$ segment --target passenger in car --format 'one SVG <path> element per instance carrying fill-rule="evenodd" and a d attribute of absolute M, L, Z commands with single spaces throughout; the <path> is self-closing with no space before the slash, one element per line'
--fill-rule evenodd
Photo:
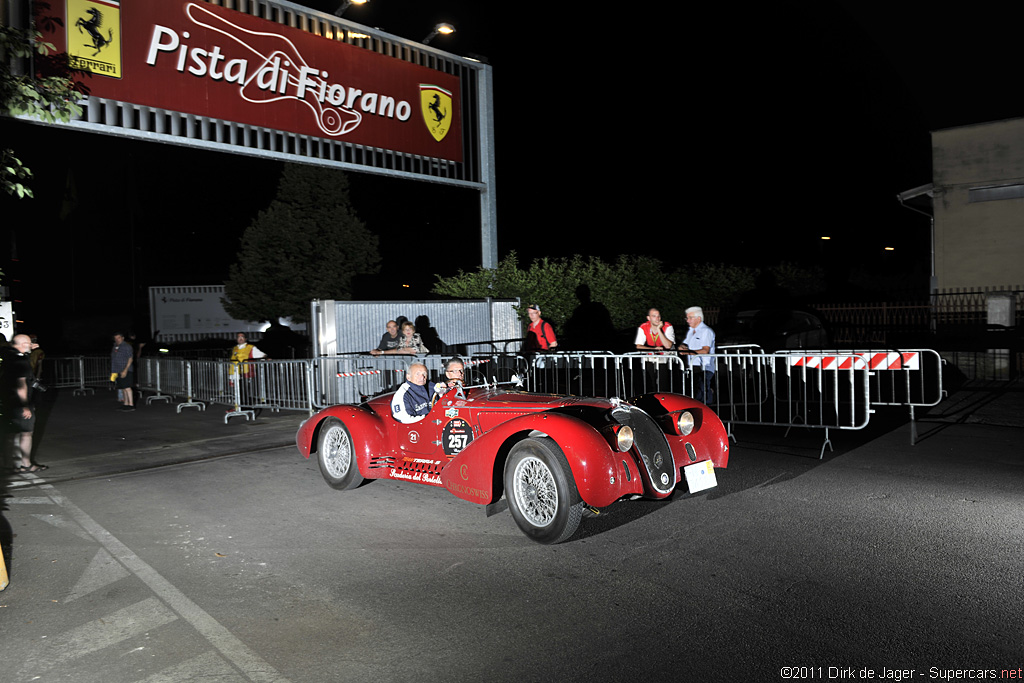
<path fill-rule="evenodd" d="M 431 403 L 430 393 L 426 387 L 428 375 L 427 367 L 420 363 L 414 363 L 407 369 L 406 380 L 392 398 L 391 406 L 393 417 L 403 423 L 411 423 L 420 421 L 430 411 Z"/>

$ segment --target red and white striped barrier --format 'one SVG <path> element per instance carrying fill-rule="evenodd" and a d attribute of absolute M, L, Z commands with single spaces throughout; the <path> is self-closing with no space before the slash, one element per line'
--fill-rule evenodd
<path fill-rule="evenodd" d="M 920 370 L 920 356 L 918 352 L 874 352 L 872 353 L 855 353 L 839 355 L 796 356 L 790 356 L 790 365 L 796 367 L 807 367 L 825 370 L 840 369 L 899 370 Z"/>
<path fill-rule="evenodd" d="M 378 370 L 374 370 L 370 371 L 362 371 L 341 373 L 337 373 L 337 377 L 341 378 L 346 377 L 365 376 L 370 375 L 381 374 L 382 371 Z"/>
<path fill-rule="evenodd" d="M 368 370 L 366 371 L 344 372 L 337 373 L 337 377 L 341 378 L 382 374 L 385 370 Z M 464 361 L 465 368 L 490 362 L 492 359 L 480 359 L 482 360 L 470 361 Z M 407 373 L 407 368 L 394 368 L 390 371 L 397 373 Z"/>

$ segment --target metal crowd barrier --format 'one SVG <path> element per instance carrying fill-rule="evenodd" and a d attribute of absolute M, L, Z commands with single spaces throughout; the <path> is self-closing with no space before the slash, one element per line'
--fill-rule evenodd
<path fill-rule="evenodd" d="M 312 411 L 312 365 L 310 361 L 248 361 L 243 363 L 220 360 L 205 361 L 170 358 L 146 358 L 139 361 L 138 368 L 140 390 L 152 393 L 145 398 L 147 403 L 179 397 L 186 399 L 177 405 L 177 413 L 190 406 L 204 411 L 208 403 L 231 406 L 225 415 L 225 421 L 234 416 L 242 416 L 253 420 L 257 409 Z"/>
<path fill-rule="evenodd" d="M 795 366 L 827 366 L 836 362 L 839 357 L 853 359 L 847 362 L 859 363 L 868 371 L 870 400 L 872 406 L 903 406 L 909 409 L 912 446 L 917 440 L 917 428 L 915 408 L 935 406 L 946 396 L 943 386 L 943 366 L 945 361 L 936 351 L 929 349 L 855 349 L 836 351 L 796 351 L 784 353 Z"/>
<path fill-rule="evenodd" d="M 85 384 L 85 359 L 81 357 L 73 357 L 71 358 L 48 358 L 44 360 L 45 366 L 45 373 L 44 383 L 47 387 L 56 388 L 74 388 L 74 395 L 94 392 L 94 388 Z M 109 382 L 109 372 L 106 380 Z"/>
<path fill-rule="evenodd" d="M 877 406 L 906 406 L 910 409 L 913 444 L 917 439 L 914 408 L 939 404 L 943 396 L 941 356 L 932 350 L 793 351 L 768 354 L 747 350 L 713 354 L 716 372 L 706 374 L 705 398 L 732 433 L 733 425 L 800 426 L 825 430 L 821 455 L 830 444 L 829 429 L 863 429 Z M 411 362 L 426 364 L 432 381 L 441 377 L 447 355 L 412 356 L 357 354 L 304 360 L 203 361 L 161 357 L 140 359 L 136 367 L 139 388 L 148 394 L 146 401 L 181 399 L 176 410 L 192 407 L 202 410 L 210 403 L 229 406 L 224 419 L 239 415 L 254 420 L 256 409 L 309 411 L 340 403 L 357 403 L 399 387 Z M 465 356 L 468 384 L 482 378 L 507 381 L 517 374 L 531 391 L 605 397 L 631 397 L 662 390 L 700 398 L 699 374 L 689 367 L 690 358 L 672 354 L 640 353 L 616 354 L 597 352 L 546 352 L 526 356 L 503 354 Z M 75 394 L 110 384 L 109 357 L 47 358 L 47 385 L 75 389 Z"/>
<path fill-rule="evenodd" d="M 359 403 L 379 394 L 396 390 L 404 382 L 408 366 L 414 362 L 425 364 L 432 382 L 439 379 L 443 373 L 444 364 L 452 356 L 441 354 L 420 355 L 414 356 L 393 354 L 376 356 L 365 354 L 354 354 L 341 356 L 317 358 L 311 361 L 315 385 L 311 401 L 315 409 L 343 403 Z M 500 355 L 489 356 L 460 356 L 467 368 L 467 383 L 474 383 L 472 376 L 479 373 L 488 378 L 494 376 L 506 382 L 517 369 L 525 370 L 525 363 L 517 361 L 517 357 Z"/>
<path fill-rule="evenodd" d="M 536 354 L 531 360 L 528 387 L 535 391 L 609 397 L 616 396 L 627 398 L 653 392 L 673 392 L 695 397 L 710 394 L 710 405 L 727 426 L 731 438 L 733 424 L 744 424 L 786 427 L 800 426 L 825 430 L 820 458 L 832 446 L 829 431 L 833 429 L 860 429 L 867 425 L 870 415 L 868 373 L 865 366 L 856 368 L 851 364 L 824 369 L 796 366 L 784 355 L 747 353 L 739 354 L 711 354 L 717 370 L 713 373 L 697 373 L 689 365 L 690 358 L 669 354 L 645 353 L 609 354 L 559 353 Z M 706 383 L 704 387 L 696 385 L 700 380 Z"/>

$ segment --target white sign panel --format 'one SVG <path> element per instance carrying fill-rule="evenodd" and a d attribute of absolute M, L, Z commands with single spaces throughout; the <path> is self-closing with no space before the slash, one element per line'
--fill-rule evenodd
<path fill-rule="evenodd" d="M 0 302 L 0 331 L 10 342 L 13 337 L 14 333 L 14 317 L 11 302 Z"/>
<path fill-rule="evenodd" d="M 224 309 L 221 300 L 224 295 L 224 285 L 205 286 L 171 286 L 150 288 L 150 304 L 151 332 L 157 340 L 165 342 L 194 341 L 212 337 L 219 338 L 230 338 L 239 332 L 258 333 L 266 328 L 266 323 L 237 320 L 229 316 Z M 305 325 L 291 327 L 296 330 L 304 329 Z"/>

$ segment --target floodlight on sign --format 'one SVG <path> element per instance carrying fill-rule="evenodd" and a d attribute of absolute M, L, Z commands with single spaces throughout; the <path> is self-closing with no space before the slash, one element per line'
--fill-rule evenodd
<path fill-rule="evenodd" d="M 432 39 L 439 34 L 449 35 L 455 32 L 455 27 L 448 23 L 440 23 L 435 26 L 433 31 L 423 39 L 422 44 L 429 44 Z"/>

